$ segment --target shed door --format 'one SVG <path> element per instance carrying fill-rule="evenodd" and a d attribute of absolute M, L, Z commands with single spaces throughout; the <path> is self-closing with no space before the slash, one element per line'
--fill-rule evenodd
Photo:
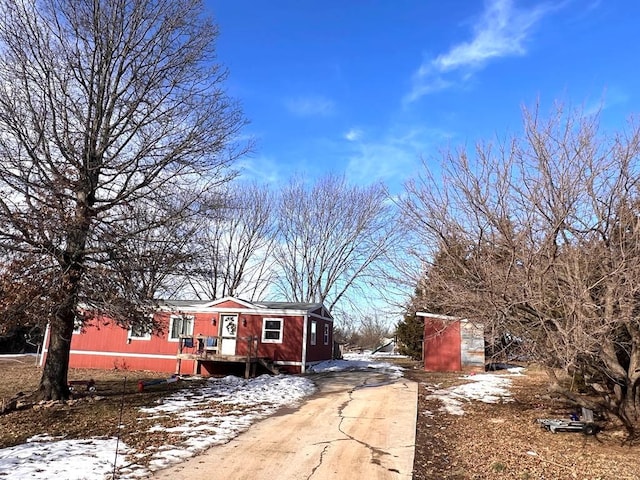
<path fill-rule="evenodd" d="M 221 333 L 222 341 L 220 354 L 225 355 L 236 355 L 236 342 L 238 326 L 238 315 L 223 315 L 221 317 Z"/>
<path fill-rule="evenodd" d="M 425 321 L 424 354 L 424 365 L 426 371 L 444 372 L 449 371 L 461 371 L 461 362 L 460 321 L 445 322 L 427 317 Z"/>

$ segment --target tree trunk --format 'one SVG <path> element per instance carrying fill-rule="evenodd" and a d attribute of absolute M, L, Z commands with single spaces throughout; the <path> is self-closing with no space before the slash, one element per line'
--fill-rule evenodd
<path fill-rule="evenodd" d="M 619 404 L 618 417 L 622 422 L 627 430 L 629 435 L 629 441 L 634 442 L 638 440 L 640 433 L 640 418 L 638 415 L 638 406 L 636 402 L 634 389 L 633 386 L 628 383 L 622 394 L 621 400 Z"/>
<path fill-rule="evenodd" d="M 77 266 L 75 268 L 69 267 L 66 275 L 63 276 L 61 288 L 64 290 L 61 301 L 53 319 L 50 323 L 50 328 L 47 355 L 38 390 L 35 394 L 35 398 L 39 400 L 65 400 L 69 398 L 68 377 L 68 372 L 70 352 L 70 347 L 77 311 L 77 294 L 82 276 L 81 268 Z"/>
<path fill-rule="evenodd" d="M 48 350 L 44 367 L 38 390 L 35 397 L 40 400 L 65 400 L 69 398 L 69 392 L 67 378 L 69 359 L 71 338 L 74 326 L 74 316 L 72 310 L 70 316 L 67 312 L 66 316 L 71 318 L 63 318 L 62 312 L 50 323 L 49 341 Z"/>
<path fill-rule="evenodd" d="M 178 232 L 192 228 L 186 221 L 197 218 L 216 204 L 202 204 L 201 195 L 219 188 L 235 176 L 228 167 L 251 147 L 237 142 L 239 131 L 246 121 L 222 87 L 227 72 L 213 61 L 217 28 L 204 13 L 203 2 L 195 0 L 100 0 L 81 2 L 74 0 L 0 0 L 0 85 L 0 196 L 2 261 L 17 259 L 42 268 L 42 279 L 30 274 L 19 279 L 27 285 L 13 295 L 3 295 L 0 307 L 14 310 L 26 318 L 41 318 L 49 321 L 48 353 L 35 399 L 61 400 L 69 396 L 67 381 L 71 339 L 80 301 L 88 297 L 92 313 L 131 322 L 125 306 L 135 311 L 137 301 L 148 301 L 157 283 L 137 281 L 148 273 L 142 266 L 170 272 L 174 255 L 155 254 L 158 231 L 173 224 Z M 131 217 L 142 207 L 151 211 L 144 222 L 134 222 Z M 135 257 L 146 264 L 130 267 L 120 261 Z M 139 251 L 130 243 L 154 239 Z M 34 284 L 42 288 L 35 296 L 30 291 Z M 92 276 L 85 286 L 84 274 Z"/>

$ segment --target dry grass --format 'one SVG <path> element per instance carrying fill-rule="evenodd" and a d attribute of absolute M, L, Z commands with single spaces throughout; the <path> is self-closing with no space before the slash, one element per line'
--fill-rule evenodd
<path fill-rule="evenodd" d="M 623 446 L 624 431 L 610 422 L 598 436 L 585 436 L 579 433 L 551 433 L 541 428 L 535 419 L 542 418 L 567 418 L 571 410 L 567 404 L 547 394 L 546 377 L 543 372 L 533 369 L 524 376 L 514 377 L 511 391 L 514 401 L 497 404 L 470 402 L 464 405 L 465 414 L 461 417 L 440 412 L 440 402 L 428 395 L 426 385 L 440 384 L 444 388 L 459 381 L 460 374 L 436 374 L 424 372 L 418 368 L 407 371 L 407 376 L 420 383 L 414 474 L 414 480 L 439 479 L 465 480 L 470 479 L 544 479 L 617 480 L 638 478 L 637 467 L 640 463 L 640 448 Z M 436 415 L 432 417 L 423 414 L 428 410 Z"/>
<path fill-rule="evenodd" d="M 73 401 L 49 405 L 45 408 L 39 408 L 19 410 L 0 416 L 0 448 L 4 448 L 25 442 L 30 437 L 40 434 L 47 434 L 53 436 L 63 436 L 68 439 L 102 436 L 117 436 L 120 419 L 124 427 L 121 429 L 122 439 L 132 446 L 141 447 L 161 441 L 155 436 L 146 432 L 140 422 L 138 409 L 143 406 L 152 406 L 160 398 L 168 393 L 185 387 L 179 383 L 161 384 L 146 389 L 142 393 L 138 392 L 137 381 L 158 378 L 167 378 L 166 373 L 128 371 L 75 369 L 70 369 L 69 380 L 94 380 L 96 388 L 95 394 L 81 390 Z M 36 389 L 41 375 L 41 370 L 31 361 L 21 361 L 0 359 L 0 369 L 4 381 L 0 383 L 0 399 L 8 399 L 20 392 L 28 393 Z"/>
<path fill-rule="evenodd" d="M 500 404 L 466 403 L 464 416 L 454 416 L 438 412 L 440 403 L 429 396 L 425 385 L 437 384 L 442 388 L 464 383 L 459 374 L 435 374 L 422 371 L 414 362 L 404 361 L 407 376 L 419 383 L 414 480 L 441 479 L 465 480 L 470 479 L 524 480 L 541 479 L 622 480 L 638 478 L 637 467 L 640 463 L 640 448 L 622 445 L 623 433 L 612 425 L 594 438 L 574 433 L 551 433 L 539 428 L 536 418 L 567 417 L 569 410 L 566 405 L 546 394 L 544 373 L 532 369 L 526 376 L 514 377 L 511 391 L 514 401 Z M 77 438 L 116 435 L 122 406 L 122 437 L 125 442 L 139 450 L 168 442 L 166 433 L 149 433 L 140 422 L 139 407 L 154 405 L 157 399 L 184 386 L 181 382 L 156 386 L 141 393 L 137 393 L 137 381 L 141 379 L 164 378 L 168 375 L 147 372 L 80 370 L 70 370 L 70 379 L 95 379 L 97 388 L 95 397 L 85 396 L 69 404 L 60 404 L 40 410 L 27 409 L 0 416 L 0 448 L 25 442 L 27 438 L 39 434 Z M 0 383 L 0 398 L 11 397 L 19 391 L 28 392 L 36 388 L 42 371 L 31 362 L 23 363 L 0 360 L 0 369 L 4 381 Z M 422 413 L 428 410 L 436 414 L 433 418 Z"/>

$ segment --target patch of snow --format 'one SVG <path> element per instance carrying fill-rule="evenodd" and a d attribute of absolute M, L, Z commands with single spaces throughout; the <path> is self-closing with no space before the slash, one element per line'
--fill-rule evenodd
<path fill-rule="evenodd" d="M 73 480 L 102 479 L 107 477 L 113 473 L 117 439 L 111 438 L 102 439 L 96 438 L 80 440 L 65 440 L 55 439 L 42 435 L 28 439 L 27 443 L 0 450 L 0 478 L 7 479 L 23 479 L 46 480 L 54 478 Z M 125 464 L 125 455 L 130 449 L 120 441 L 118 448 L 117 466 L 122 468 Z"/>
<path fill-rule="evenodd" d="M 154 471 L 182 461 L 213 445 L 225 443 L 250 427 L 255 421 L 271 414 L 282 406 L 293 406 L 315 391 L 314 383 L 306 377 L 285 375 L 273 376 L 266 375 L 247 380 L 231 376 L 209 380 L 206 385 L 178 391 L 162 399 L 154 406 L 140 409 L 141 421 L 157 420 L 157 424 L 144 428 L 172 434 L 171 442 L 157 448 L 151 447 L 139 452 L 115 438 L 95 438 L 71 440 L 40 435 L 30 438 L 27 443 L 0 450 L 0 476 L 3 480 L 24 479 L 42 480 L 54 478 L 74 480 L 104 480 L 112 478 L 117 445 L 117 479 L 122 480 L 133 480 L 147 477 Z M 402 376 L 402 368 L 380 361 L 380 355 L 348 355 L 344 360 L 323 362 L 313 367 L 313 372 L 378 369 L 393 376 Z M 171 427 L 162 426 L 161 419 L 179 419 L 179 425 Z M 148 461 L 149 467 L 143 466 L 144 460 Z"/>
<path fill-rule="evenodd" d="M 425 385 L 425 388 L 429 393 L 428 397 L 438 399 L 442 404 L 441 411 L 445 412 L 452 415 L 464 415 L 464 403 L 474 400 L 486 403 L 495 403 L 512 401 L 509 389 L 511 385 L 512 381 L 509 377 L 522 375 L 522 368 L 509 369 L 509 374 L 491 374 L 487 373 L 463 376 L 462 378 L 469 381 L 469 383 L 442 389 L 437 385 L 435 386 Z"/>
<path fill-rule="evenodd" d="M 338 371 L 352 371 L 374 369 L 380 370 L 394 378 L 398 378 L 403 376 L 403 368 L 397 365 L 392 364 L 381 360 L 385 358 L 389 358 L 389 355 L 383 355 L 367 353 L 359 354 L 351 354 L 345 354 L 343 359 L 337 360 L 331 360 L 318 363 L 309 368 L 309 372 L 316 373 Z"/>
<path fill-rule="evenodd" d="M 315 391 L 315 386 L 310 380 L 302 377 L 281 375 L 277 376 L 264 375 L 253 379 L 244 379 L 232 376 L 209 379 L 206 385 L 192 390 L 182 390 L 164 398 L 154 407 L 141 408 L 140 411 L 152 419 L 164 417 L 168 414 L 180 420 L 180 425 L 172 427 L 164 427 L 158 424 L 150 428 L 154 431 L 162 431 L 179 435 L 183 441 L 169 449 L 160 449 L 150 455 L 150 467 L 152 471 L 164 468 L 214 445 L 225 443 L 247 429 L 255 421 L 271 414 L 281 407 L 295 405 L 306 396 Z M 215 404 L 233 406 L 238 408 L 216 412 Z"/>
<path fill-rule="evenodd" d="M 118 443 L 117 478 L 124 480 L 146 477 L 153 471 L 184 460 L 213 445 L 225 443 L 249 427 L 253 422 L 275 412 L 279 407 L 295 405 L 306 396 L 315 391 L 315 386 L 309 379 L 293 376 L 264 376 L 247 380 L 235 377 L 212 379 L 201 387 L 181 390 L 160 400 L 157 406 L 139 409 L 145 419 L 160 419 L 170 417 L 180 419 L 179 426 L 168 428 L 156 423 L 150 430 L 176 434 L 172 444 L 155 449 L 150 448 L 145 452 L 136 452 L 122 442 Z M 97 438 L 69 440 L 40 435 L 30 439 L 27 443 L 0 450 L 0 479 L 46 479 L 57 478 L 75 480 L 102 480 L 110 477 L 113 472 L 117 438 Z M 238 407 L 217 412 L 215 408 L 216 403 Z M 144 458 L 149 459 L 149 469 L 135 462 Z"/>

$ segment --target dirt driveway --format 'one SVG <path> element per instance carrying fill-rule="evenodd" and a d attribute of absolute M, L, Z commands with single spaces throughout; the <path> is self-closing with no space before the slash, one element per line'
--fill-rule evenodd
<path fill-rule="evenodd" d="M 282 480 L 333 480 L 361 478 L 374 479 L 412 479 L 416 422 L 417 384 L 405 378 L 393 380 L 383 373 L 372 371 L 319 373 L 311 377 L 318 385 L 320 391 L 298 408 L 283 411 L 254 425 L 247 431 L 226 444 L 212 448 L 203 454 L 170 468 L 157 472 L 153 478 L 162 479 L 184 479 L 205 478 L 215 480 L 271 480 L 275 478 Z"/>

